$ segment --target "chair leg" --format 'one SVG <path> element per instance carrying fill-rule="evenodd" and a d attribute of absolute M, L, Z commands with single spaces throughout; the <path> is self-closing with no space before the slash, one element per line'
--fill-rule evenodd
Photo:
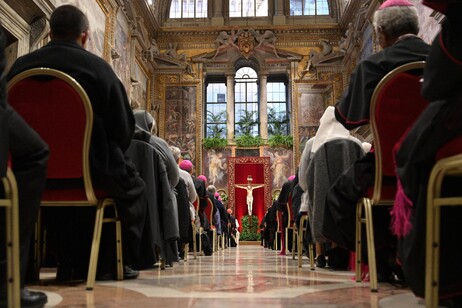
<path fill-rule="evenodd" d="M 189 243 L 185 243 L 183 250 L 184 254 L 183 259 L 186 263 L 187 262 L 189 250 Z"/>
<path fill-rule="evenodd" d="M 37 281 L 39 281 L 40 277 L 41 257 L 41 245 L 42 241 L 41 224 L 41 210 L 40 208 L 38 214 L 37 218 L 37 222 L 35 223 L 34 242 L 34 260 L 33 264 L 34 266 L 34 270 L 33 279 Z"/>
<path fill-rule="evenodd" d="M 287 254 L 288 251 L 288 230 L 290 229 L 286 228 L 285 229 L 285 244 L 284 242 L 285 246 L 285 250 Z"/>
<path fill-rule="evenodd" d="M 19 230 L 18 192 L 15 178 L 12 171 L 8 168 L 7 175 L 3 180 L 6 198 L 10 199 L 0 205 L 5 206 L 6 242 L 7 274 L 7 301 L 8 307 L 20 307 L 20 253 Z"/>
<path fill-rule="evenodd" d="M 92 243 L 88 273 L 87 281 L 87 285 L 86 290 L 93 290 L 95 282 L 99 249 L 103 221 L 104 213 L 104 208 L 105 206 L 104 201 L 98 203 L 97 208 L 95 220 L 93 239 Z"/>
<path fill-rule="evenodd" d="M 372 212 L 372 205 L 370 199 L 365 198 L 364 206 L 365 210 L 366 230 L 367 237 L 368 255 L 368 260 L 370 280 L 370 286 L 371 292 L 377 292 L 377 269 L 376 264 L 375 247 L 373 227 Z"/>
<path fill-rule="evenodd" d="M 362 224 L 362 211 L 363 203 L 364 199 L 362 199 L 357 203 L 356 210 L 356 238 L 355 247 L 356 245 L 355 254 L 355 274 L 356 282 L 360 282 L 362 281 L 361 272 L 361 262 L 362 264 L 361 256 L 362 252 L 361 251 L 361 242 L 362 238 L 361 234 Z"/>
<path fill-rule="evenodd" d="M 202 245 L 201 236 L 203 231 L 202 228 L 200 228 L 199 233 L 199 255 L 202 256 L 203 254 L 202 249 Z"/>
<path fill-rule="evenodd" d="M 297 242 L 298 237 L 297 239 L 298 228 L 297 230 L 294 223 L 294 226 L 292 236 L 292 259 L 295 260 L 295 251 L 296 249 L 298 254 L 299 248 Z"/>
<path fill-rule="evenodd" d="M 427 234 L 426 251 L 425 294 L 425 307 L 434 308 L 438 307 L 439 291 L 439 256 L 440 234 L 440 223 L 441 207 L 434 205 L 434 199 L 439 197 L 439 193 L 436 189 L 434 183 L 430 182 L 428 190 L 427 209 Z"/>
<path fill-rule="evenodd" d="M 122 230 L 120 217 L 118 215 L 116 207 L 114 203 L 113 203 L 115 214 L 115 220 L 116 236 L 116 240 L 117 262 L 117 280 L 123 280 L 124 276 L 123 259 Z"/>
<path fill-rule="evenodd" d="M 192 241 L 193 243 L 193 256 L 195 260 L 197 257 L 196 235 L 197 231 L 196 232 L 196 227 L 194 222 L 192 222 L 192 231 L 193 237 Z"/>
<path fill-rule="evenodd" d="M 303 241 L 303 235 L 304 231 L 303 224 L 305 220 L 305 219 L 303 216 L 300 221 L 300 224 L 298 232 L 298 247 L 297 251 L 298 257 L 298 267 L 300 268 L 302 267 L 302 263 Z"/>
<path fill-rule="evenodd" d="M 314 254 L 314 250 L 313 248 L 314 246 L 311 242 L 309 245 L 309 252 L 310 264 L 310 268 L 311 270 L 315 270 Z"/>

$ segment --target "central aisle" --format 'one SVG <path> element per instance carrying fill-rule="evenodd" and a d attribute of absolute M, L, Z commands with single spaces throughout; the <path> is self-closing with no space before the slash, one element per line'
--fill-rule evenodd
<path fill-rule="evenodd" d="M 187 262 L 176 263 L 173 268 L 145 270 L 141 272 L 139 279 L 117 282 L 97 282 L 94 292 L 86 291 L 84 283 L 71 286 L 57 285 L 54 280 L 45 280 L 46 286 L 39 286 L 32 288 L 47 291 L 50 299 L 49 306 L 64 307 L 198 307 L 204 308 L 243 307 L 388 307 L 419 307 L 416 300 L 408 290 L 399 289 L 387 284 L 379 284 L 379 293 L 370 293 L 368 283 L 357 283 L 352 280 L 353 273 L 318 268 L 314 271 L 309 270 L 308 258 L 304 258 L 304 267 L 299 269 L 296 261 L 290 256 L 279 256 L 277 252 L 255 245 L 242 245 L 217 252 L 211 256 L 198 256 L 195 261 L 191 253 Z"/>

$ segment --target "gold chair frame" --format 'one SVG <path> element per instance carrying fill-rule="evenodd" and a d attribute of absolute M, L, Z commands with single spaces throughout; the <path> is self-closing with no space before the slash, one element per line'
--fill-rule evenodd
<path fill-rule="evenodd" d="M 308 215 L 306 214 L 301 216 L 300 221 L 300 225 L 297 229 L 296 224 L 294 224 L 293 240 L 292 259 L 295 260 L 295 245 L 297 245 L 298 267 L 300 268 L 302 267 L 303 249 L 303 241 L 305 230 L 306 232 L 305 222 L 308 223 Z M 310 269 L 315 270 L 314 258 L 314 254 L 313 243 L 309 243 L 308 248 L 309 246 L 309 251 Z"/>
<path fill-rule="evenodd" d="M 114 201 L 113 199 L 107 198 L 100 200 L 96 198 L 92 184 L 89 157 L 90 144 L 93 125 L 93 112 L 90 100 L 84 89 L 74 78 L 67 74 L 57 70 L 46 68 L 33 68 L 25 71 L 15 76 L 8 84 L 8 91 L 18 82 L 26 78 L 34 76 L 49 76 L 61 79 L 73 88 L 74 88 L 80 97 L 84 107 L 86 118 L 84 140 L 82 150 L 83 179 L 86 196 L 86 200 L 72 201 L 57 201 L 41 200 L 41 206 L 96 206 L 96 213 L 88 273 L 86 290 L 93 290 L 95 282 L 102 228 L 103 223 L 114 222 L 116 227 L 116 233 L 117 275 L 117 279 L 122 281 L 123 277 L 122 241 L 121 222 L 118 216 Z M 105 206 L 113 205 L 115 212 L 115 218 L 105 218 L 104 215 Z M 37 274 L 40 267 L 40 260 L 36 261 L 36 268 Z M 37 252 L 38 246 L 36 242 L 36 254 L 39 259 L 40 254 Z"/>
<path fill-rule="evenodd" d="M 459 154 L 439 160 L 434 166 L 430 175 L 428 186 L 427 197 L 426 254 L 425 283 L 425 307 L 438 308 L 439 292 L 440 235 L 441 211 L 442 206 L 462 206 L 462 196 L 450 197 L 441 197 L 442 184 L 445 177 L 450 176 L 455 176 L 462 177 L 462 154 Z"/>
<path fill-rule="evenodd" d="M 292 238 L 296 237 L 295 236 L 295 223 L 292 224 L 292 226 L 290 226 L 291 224 L 292 214 L 292 210 L 289 203 L 286 204 L 287 210 L 288 220 L 288 224 L 285 228 L 285 248 L 286 252 L 288 252 L 289 232 L 289 230 L 292 230 Z M 294 251 L 295 247 L 296 246 L 292 246 L 292 251 Z"/>
<path fill-rule="evenodd" d="M 18 189 L 14 175 L 10 168 L 8 168 L 5 177 L 2 177 L 2 185 L 3 183 L 5 197 L 0 199 L 0 207 L 5 207 L 6 239 L 7 274 L 7 307 L 20 307 L 20 253 L 19 230 L 19 210 Z"/>
<path fill-rule="evenodd" d="M 361 229 L 363 222 L 366 226 L 366 232 L 370 281 L 370 286 L 371 292 L 377 292 L 377 274 L 372 214 L 372 206 L 393 206 L 394 199 L 388 200 L 382 199 L 382 153 L 380 140 L 377 125 L 374 119 L 375 109 L 378 96 L 383 87 L 393 78 L 398 74 L 407 71 L 418 69 L 423 69 L 425 65 L 425 61 L 417 61 L 402 65 L 394 69 L 385 76 L 381 80 L 376 87 L 371 98 L 370 113 L 370 125 L 374 141 L 375 155 L 375 179 L 372 198 L 361 198 L 356 207 L 356 240 L 355 263 L 356 282 L 361 282 Z M 364 207 L 364 219 L 361 215 Z"/>
<path fill-rule="evenodd" d="M 210 228 L 212 231 L 212 252 L 216 252 L 217 250 L 218 243 L 217 240 L 217 231 L 214 224 L 213 223 L 213 202 L 209 197 L 207 200 L 209 206 L 211 207 L 209 220 Z"/>

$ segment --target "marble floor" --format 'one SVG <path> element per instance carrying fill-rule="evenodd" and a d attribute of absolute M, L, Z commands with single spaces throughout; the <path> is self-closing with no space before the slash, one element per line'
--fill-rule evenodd
<path fill-rule="evenodd" d="M 223 308 L 228 307 L 341 307 L 424 307 L 422 301 L 413 296 L 409 290 L 395 287 L 389 284 L 379 284 L 379 293 L 371 293 L 368 283 L 354 283 L 352 272 L 340 271 L 318 268 L 312 272 L 309 268 L 309 262 L 305 256 L 303 268 L 298 268 L 297 260 L 292 260 L 292 256 L 279 256 L 277 251 L 266 249 L 258 245 L 241 245 L 217 252 L 210 256 L 199 256 L 195 260 L 191 253 L 186 262 L 175 263 L 173 267 L 168 267 L 164 270 L 156 269 L 141 271 L 139 279 L 110 282 L 97 282 L 93 291 L 85 291 L 85 282 L 74 284 L 57 283 L 52 272 L 44 271 L 41 275 L 41 284 L 29 286 L 33 290 L 40 290 L 47 293 L 49 300 L 47 307 L 166 307 L 170 308 L 179 307 Z"/>

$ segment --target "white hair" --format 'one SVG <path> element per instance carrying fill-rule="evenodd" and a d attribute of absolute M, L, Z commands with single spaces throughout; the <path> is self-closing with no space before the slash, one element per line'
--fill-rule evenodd
<path fill-rule="evenodd" d="M 376 33 L 380 27 L 382 32 L 386 35 L 392 37 L 398 37 L 405 34 L 418 34 L 419 30 L 418 14 L 417 9 L 413 6 L 394 6 L 377 10 L 374 14 L 373 23 Z"/>
<path fill-rule="evenodd" d="M 178 162 L 180 157 L 181 157 L 181 151 L 178 147 L 172 146 L 169 147 L 176 162 Z"/>

